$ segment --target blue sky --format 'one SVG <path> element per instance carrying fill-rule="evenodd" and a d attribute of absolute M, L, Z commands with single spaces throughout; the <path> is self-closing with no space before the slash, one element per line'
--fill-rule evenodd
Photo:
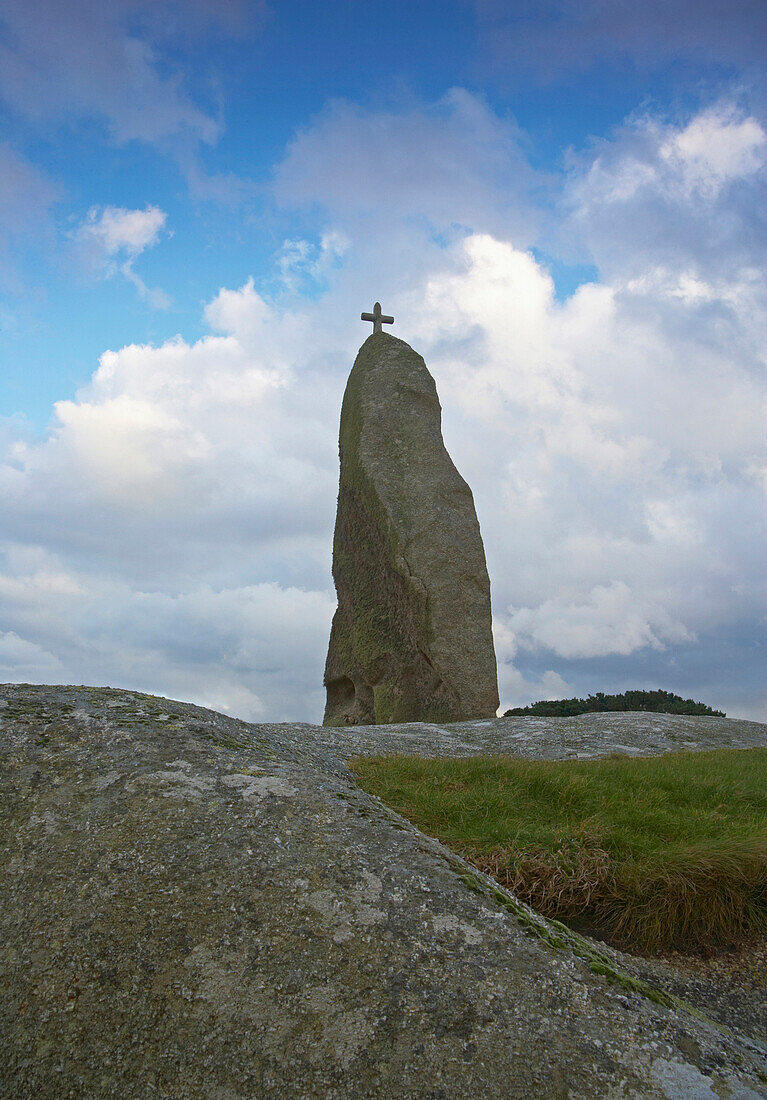
<path fill-rule="evenodd" d="M 764 680 L 765 282 L 767 128 L 764 75 L 767 10 L 762 3 L 667 2 L 439 3 L 74 2 L 3 0 L 0 17 L 0 678 L 11 680 L 108 683 L 188 698 L 255 719 L 320 718 L 322 669 L 333 605 L 330 554 L 337 476 L 337 417 L 345 378 L 365 333 L 357 317 L 377 298 L 397 317 L 395 332 L 423 353 L 438 382 L 448 447 L 475 492 L 491 572 L 502 703 L 655 685 L 703 699 L 733 714 L 767 720 Z"/>

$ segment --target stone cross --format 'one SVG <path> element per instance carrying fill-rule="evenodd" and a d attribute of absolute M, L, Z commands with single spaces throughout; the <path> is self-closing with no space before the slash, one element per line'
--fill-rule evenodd
<path fill-rule="evenodd" d="M 386 316 L 382 315 L 380 302 L 376 302 L 374 306 L 373 313 L 367 313 L 363 312 L 361 315 L 361 320 L 366 321 L 373 322 L 373 333 L 382 332 L 382 324 L 394 324 L 394 316 Z"/>

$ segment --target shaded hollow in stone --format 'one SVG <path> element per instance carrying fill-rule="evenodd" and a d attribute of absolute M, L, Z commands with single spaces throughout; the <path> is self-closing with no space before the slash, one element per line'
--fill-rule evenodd
<path fill-rule="evenodd" d="M 327 692 L 324 725 L 395 723 L 411 721 L 453 721 L 494 715 L 498 706 L 497 671 L 491 628 L 490 587 L 483 546 L 471 490 L 456 469 L 444 445 L 441 432 L 441 410 L 434 381 L 423 360 L 407 343 L 387 333 L 374 333 L 362 344 L 344 394 L 340 427 L 340 482 L 333 552 L 333 573 L 339 604 L 333 620 L 324 679 Z"/>

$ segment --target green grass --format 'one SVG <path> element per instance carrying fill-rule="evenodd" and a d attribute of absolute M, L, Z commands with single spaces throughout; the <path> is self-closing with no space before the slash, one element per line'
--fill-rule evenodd
<path fill-rule="evenodd" d="M 620 946 L 652 954 L 670 949 L 689 951 L 735 943 L 767 931 L 767 748 L 672 754 L 648 758 L 617 756 L 587 761 L 531 761 L 502 756 L 440 759 L 401 756 L 359 757 L 350 762 L 359 784 L 429 834 L 433 835 L 544 914 L 594 931 Z"/>

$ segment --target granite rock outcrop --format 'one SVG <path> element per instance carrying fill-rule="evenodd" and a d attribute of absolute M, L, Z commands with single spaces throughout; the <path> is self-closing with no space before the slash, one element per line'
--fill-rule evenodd
<path fill-rule="evenodd" d="M 0 684 L 0 944 L 0 1096 L 32 1100 L 62 1097 L 183 1100 L 278 1098 L 498 1100 L 679 1100 L 683 1097 L 748 1100 L 767 1095 L 767 1058 L 756 1039 L 718 1025 L 628 973 L 611 950 L 538 916 L 506 891 L 357 787 L 344 761 L 350 749 L 344 731 L 300 724 L 252 725 L 188 704 L 117 690 Z M 485 736 L 485 723 L 451 728 L 420 727 L 420 736 L 440 752 Z M 367 726 L 350 732 L 356 751 L 378 752 L 387 731 Z M 492 722 L 500 731 L 527 729 L 524 719 Z"/>

